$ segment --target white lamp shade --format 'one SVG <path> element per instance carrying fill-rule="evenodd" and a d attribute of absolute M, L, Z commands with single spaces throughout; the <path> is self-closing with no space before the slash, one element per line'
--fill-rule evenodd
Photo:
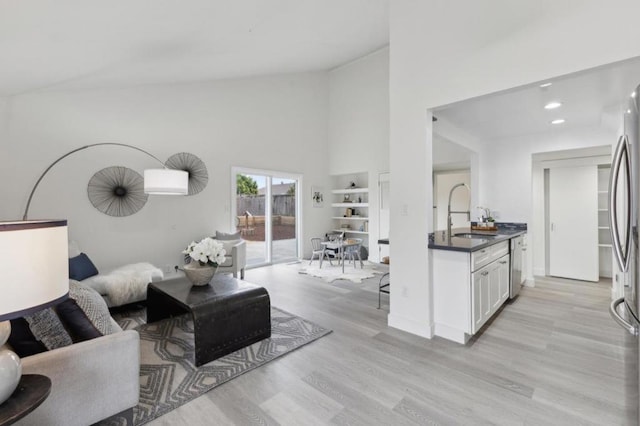
<path fill-rule="evenodd" d="M 188 181 L 189 175 L 187 171 L 172 169 L 148 169 L 144 171 L 144 191 L 146 194 L 157 195 L 188 195 Z"/>
<path fill-rule="evenodd" d="M 0 321 L 21 317 L 57 303 L 67 297 L 69 289 L 68 256 L 68 232 L 66 219 L 55 221 L 34 221 L 0 222 Z"/>

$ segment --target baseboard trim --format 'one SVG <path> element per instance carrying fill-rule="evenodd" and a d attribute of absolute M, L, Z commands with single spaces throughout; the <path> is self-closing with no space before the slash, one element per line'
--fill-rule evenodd
<path fill-rule="evenodd" d="M 462 331 L 448 326 L 443 324 L 435 324 L 435 335 L 464 345 L 467 343 L 470 337 L 469 335 Z"/>
<path fill-rule="evenodd" d="M 425 326 L 424 324 L 416 322 L 407 318 L 394 315 L 390 313 L 387 318 L 388 318 L 388 326 L 413 334 L 430 339 L 434 336 L 434 324 L 432 323 Z"/>
<path fill-rule="evenodd" d="M 526 279 L 523 285 L 527 287 L 535 287 L 535 281 L 532 279 Z"/>

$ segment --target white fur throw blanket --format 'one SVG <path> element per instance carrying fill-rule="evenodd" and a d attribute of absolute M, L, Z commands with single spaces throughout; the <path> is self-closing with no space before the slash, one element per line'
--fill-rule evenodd
<path fill-rule="evenodd" d="M 99 274 L 83 281 L 104 296 L 108 296 L 111 306 L 118 306 L 129 303 L 146 299 L 146 295 L 147 285 L 153 281 L 158 281 L 163 279 L 163 273 L 160 269 L 149 263 L 135 263 L 118 268 L 104 274 Z"/>

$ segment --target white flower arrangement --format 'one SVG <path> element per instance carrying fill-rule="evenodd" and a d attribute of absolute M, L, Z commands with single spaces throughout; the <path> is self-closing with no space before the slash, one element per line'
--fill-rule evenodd
<path fill-rule="evenodd" d="M 192 259 L 198 262 L 202 266 L 208 265 L 216 267 L 224 262 L 226 251 L 221 243 L 211 237 L 207 237 L 196 243 L 195 240 L 189 244 L 186 249 L 181 252 L 187 255 Z"/>

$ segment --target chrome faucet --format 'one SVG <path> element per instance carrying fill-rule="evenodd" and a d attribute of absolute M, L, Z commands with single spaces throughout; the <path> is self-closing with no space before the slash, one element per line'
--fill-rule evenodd
<path fill-rule="evenodd" d="M 468 190 L 470 195 L 470 188 L 464 183 L 460 183 L 453 186 L 450 191 L 448 201 L 447 227 L 448 238 L 451 238 L 451 231 L 452 225 L 451 214 L 466 214 L 469 221 L 470 221 L 470 208 L 466 211 L 451 211 L 451 201 L 453 192 L 459 187 L 464 187 Z M 470 205 L 470 199 L 469 202 Z"/>

